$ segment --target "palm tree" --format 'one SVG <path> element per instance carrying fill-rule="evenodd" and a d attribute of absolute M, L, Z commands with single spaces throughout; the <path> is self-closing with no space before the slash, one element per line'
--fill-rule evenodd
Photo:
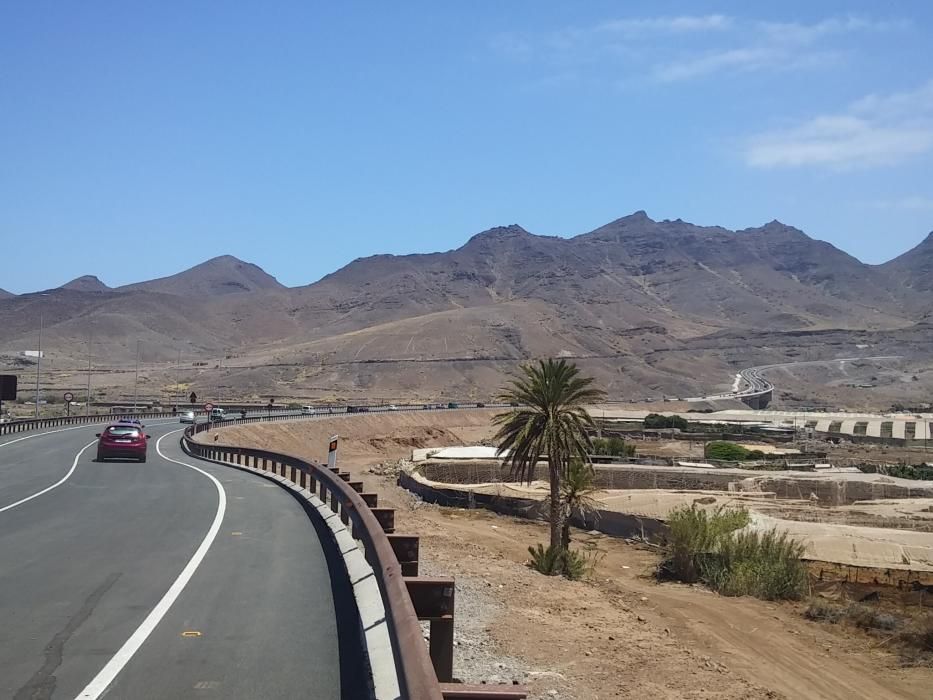
<path fill-rule="evenodd" d="M 570 522 L 574 512 L 579 513 L 585 518 L 591 514 L 598 519 L 598 503 L 591 495 L 596 489 L 594 485 L 595 473 L 593 465 L 574 458 L 570 464 L 561 485 L 561 503 L 563 510 L 563 519 L 561 537 L 561 545 L 564 550 L 570 549 Z"/>
<path fill-rule="evenodd" d="M 549 358 L 521 367 L 521 376 L 511 381 L 499 397 L 500 401 L 512 404 L 514 409 L 495 416 L 494 422 L 500 426 L 494 439 L 499 444 L 497 456 L 508 452 L 507 460 L 511 466 L 513 478 L 529 483 L 533 480 L 537 463 L 543 459 L 547 461 L 550 490 L 550 545 L 556 551 L 562 551 L 563 509 L 561 499 L 561 484 L 573 457 L 587 463 L 591 445 L 588 430 L 595 426 L 585 406 L 603 400 L 604 392 L 593 387 L 593 378 L 581 377 L 575 364 Z"/>

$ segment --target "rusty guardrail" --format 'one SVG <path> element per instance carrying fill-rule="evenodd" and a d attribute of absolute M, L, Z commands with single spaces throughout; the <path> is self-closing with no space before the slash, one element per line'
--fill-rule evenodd
<path fill-rule="evenodd" d="M 397 534 L 394 509 L 378 507 L 378 494 L 364 492 L 363 482 L 352 481 L 349 473 L 291 455 L 265 450 L 196 441 L 194 436 L 216 427 L 208 422 L 187 427 L 182 438 L 183 449 L 191 456 L 276 475 L 316 495 L 336 513 L 362 548 L 366 560 L 373 570 L 384 609 L 401 697 L 407 700 L 440 700 L 456 698 L 462 700 L 520 700 L 526 697 L 525 689 L 517 686 L 493 685 L 466 685 L 453 682 L 454 600 L 454 580 L 449 578 L 418 577 L 419 540 L 417 536 Z M 231 422 L 236 424 L 282 420 L 296 416 L 257 416 Z M 420 620 L 430 621 L 429 644 L 425 646 Z"/>

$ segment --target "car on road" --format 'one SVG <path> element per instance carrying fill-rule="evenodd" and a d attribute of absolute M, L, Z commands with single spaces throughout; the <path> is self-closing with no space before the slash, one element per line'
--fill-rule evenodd
<path fill-rule="evenodd" d="M 117 423 L 132 425 L 135 425 L 141 428 L 145 425 L 138 419 L 131 418 L 127 417 L 124 417 L 117 420 Z"/>
<path fill-rule="evenodd" d="M 179 416 L 179 422 L 183 424 L 192 424 L 196 423 L 194 411 L 182 411 Z"/>
<path fill-rule="evenodd" d="M 315 407 L 308 405 L 306 406 L 302 406 L 301 411 L 301 415 L 315 415 Z"/>
<path fill-rule="evenodd" d="M 121 422 L 117 422 L 104 429 L 101 433 L 97 433 L 98 440 L 97 455 L 97 461 L 101 462 L 110 458 L 134 459 L 146 463 L 147 455 L 147 444 L 150 436 L 145 434 L 141 426 Z"/>
<path fill-rule="evenodd" d="M 211 409 L 209 416 L 209 421 L 221 421 L 226 419 L 226 413 L 224 409 L 217 407 Z"/>

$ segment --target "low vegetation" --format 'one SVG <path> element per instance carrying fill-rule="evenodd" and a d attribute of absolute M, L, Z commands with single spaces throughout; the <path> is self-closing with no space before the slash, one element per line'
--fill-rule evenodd
<path fill-rule="evenodd" d="M 705 458 L 726 461 L 760 460 L 766 457 L 765 453 L 759 450 L 750 450 L 738 444 L 726 441 L 713 441 L 706 444 L 704 450 Z"/>
<path fill-rule="evenodd" d="M 603 456 L 633 457 L 636 453 L 635 445 L 630 443 L 626 443 L 624 439 L 615 436 L 606 438 L 592 438 L 593 454 Z"/>
<path fill-rule="evenodd" d="M 879 472 L 890 476 L 907 479 L 918 480 L 933 480 L 933 466 L 923 465 L 892 465 L 877 469 Z"/>
<path fill-rule="evenodd" d="M 689 426 L 688 421 L 682 417 L 676 415 L 668 416 L 655 413 L 651 413 L 644 418 L 644 429 L 678 429 L 685 432 Z"/>
<path fill-rule="evenodd" d="M 850 625 L 857 628 L 874 637 L 882 637 L 884 642 L 899 650 L 902 660 L 909 664 L 933 664 L 933 618 L 923 614 L 913 617 L 899 615 L 879 609 L 874 605 L 861 602 L 856 603 L 836 602 L 817 597 L 810 600 L 804 612 L 804 616 L 813 621 L 831 624 Z"/>
<path fill-rule="evenodd" d="M 661 566 L 661 574 L 688 583 L 702 582 L 723 595 L 732 596 L 749 595 L 768 600 L 801 598 L 807 587 L 807 569 L 800 560 L 804 547 L 783 533 L 771 532 L 740 532 L 749 522 L 748 511 L 723 507 L 710 511 L 693 505 L 673 510 L 668 520 L 669 532 L 666 549 L 667 557 Z"/>
<path fill-rule="evenodd" d="M 549 546 L 545 548 L 541 543 L 528 547 L 530 558 L 529 566 L 542 574 L 552 576 L 561 575 L 570 580 L 580 580 L 591 570 L 592 566 L 590 561 L 585 553 L 567 548 Z"/>

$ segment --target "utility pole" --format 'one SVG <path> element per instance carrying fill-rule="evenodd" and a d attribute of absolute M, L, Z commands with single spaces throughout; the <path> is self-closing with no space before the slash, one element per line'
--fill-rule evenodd
<path fill-rule="evenodd" d="M 136 359 L 134 387 L 134 396 L 133 409 L 134 415 L 137 411 L 138 387 L 139 353 L 140 355 L 140 341 L 137 339 Z"/>
<path fill-rule="evenodd" d="M 41 343 L 42 335 L 43 315 L 40 310 L 39 321 L 38 350 L 37 355 L 36 381 L 35 396 L 35 417 L 39 418 L 39 397 L 40 375 L 41 360 L 42 356 Z"/>
<path fill-rule="evenodd" d="M 178 358 L 176 366 L 175 378 L 176 382 L 176 390 L 174 393 L 173 399 L 175 402 L 176 407 L 180 403 L 179 399 L 183 397 L 181 396 L 180 381 L 180 373 L 181 353 L 181 349 L 179 346 L 178 353 Z"/>
<path fill-rule="evenodd" d="M 87 381 L 86 404 L 85 402 L 86 410 L 86 416 L 89 416 L 90 405 L 91 401 L 91 379 L 92 357 L 92 333 L 89 329 L 88 338 L 88 364 Z"/>

